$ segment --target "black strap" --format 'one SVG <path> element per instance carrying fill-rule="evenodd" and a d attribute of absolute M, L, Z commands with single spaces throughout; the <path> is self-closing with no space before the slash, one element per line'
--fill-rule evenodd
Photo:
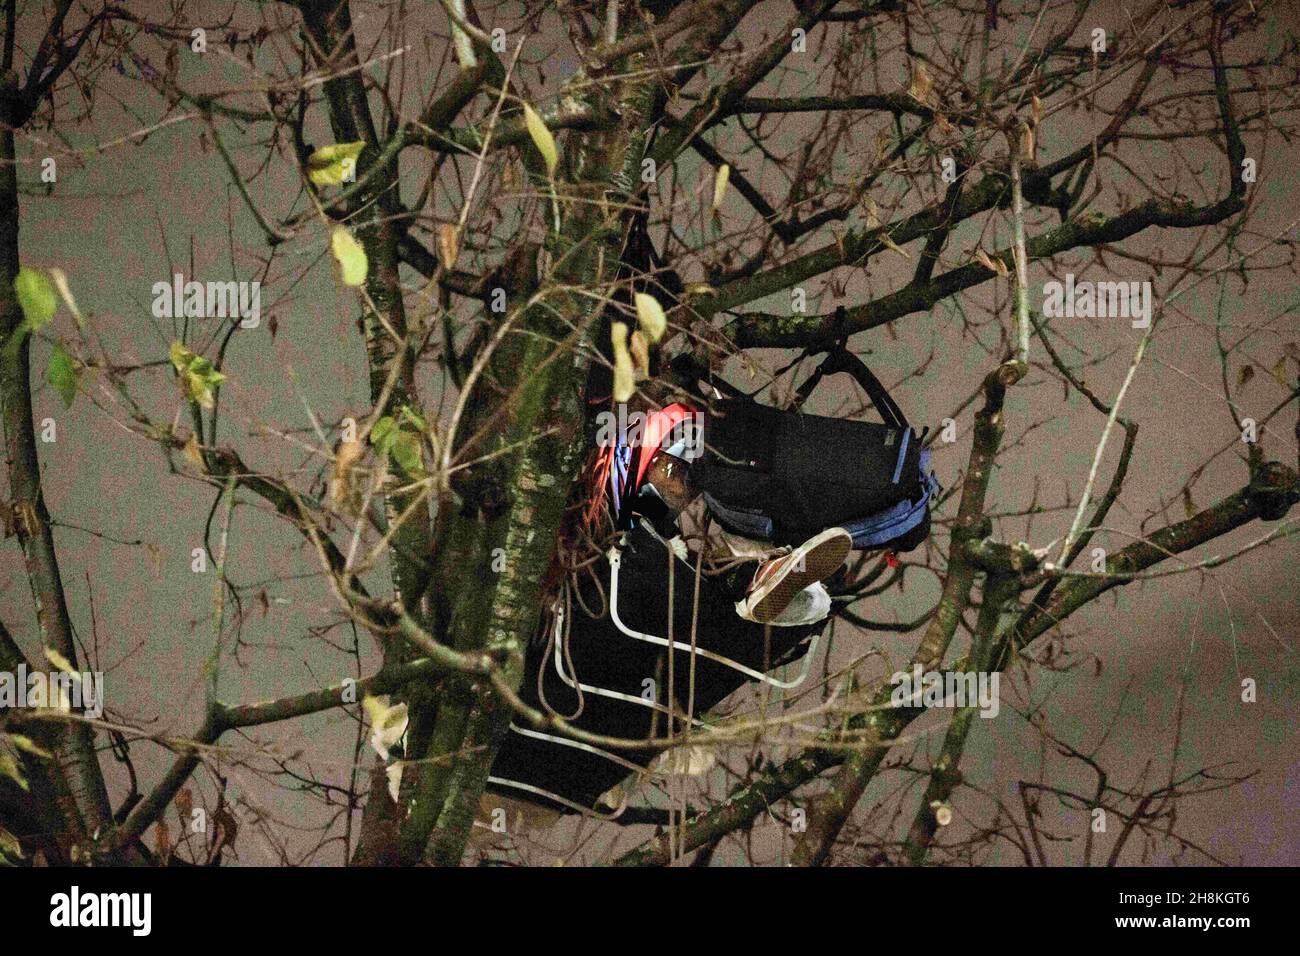
<path fill-rule="evenodd" d="M 825 375 L 841 372 L 849 374 L 863 387 L 873 405 L 886 424 L 899 429 L 910 428 L 907 418 L 879 380 L 859 357 L 848 350 L 846 337 L 841 339 L 809 377 L 796 391 L 798 405 L 802 405 Z M 729 397 L 755 399 L 719 377 L 715 379 L 709 376 L 707 382 Z M 706 373 L 702 375 L 700 369 L 687 369 L 683 364 L 681 371 L 696 379 L 697 383 L 706 383 Z M 845 320 L 845 310 L 842 305 L 836 308 L 835 317 L 837 327 L 842 327 Z M 807 349 L 793 365 L 819 350 Z"/>
<path fill-rule="evenodd" d="M 796 391 L 797 405 L 802 406 L 826 375 L 841 371 L 850 374 L 863 387 L 873 405 L 887 425 L 904 430 L 910 428 L 907 418 L 876 376 L 859 357 L 848 350 L 846 336 L 828 351 L 826 357 Z M 843 328 L 846 309 L 842 305 L 837 307 L 834 315 L 836 327 Z M 818 350 L 810 348 L 805 350 L 798 361 L 802 360 Z"/>
<path fill-rule="evenodd" d="M 841 345 L 826 356 L 815 374 L 819 380 L 823 375 L 844 372 L 854 377 L 866 392 L 873 405 L 887 424 L 900 429 L 906 429 L 910 427 L 905 415 L 878 379 L 860 358 L 849 351 Z"/>

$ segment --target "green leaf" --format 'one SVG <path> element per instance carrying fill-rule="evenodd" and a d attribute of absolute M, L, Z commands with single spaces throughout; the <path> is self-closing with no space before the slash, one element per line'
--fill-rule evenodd
<path fill-rule="evenodd" d="M 406 428 L 391 416 L 384 416 L 377 421 L 370 431 L 370 441 L 380 455 L 393 460 L 407 476 L 418 477 L 424 474 L 420 435 Z M 399 413 L 403 422 L 422 422 L 423 420 L 407 406 L 403 406 Z"/>
<path fill-rule="evenodd" d="M 339 185 L 346 180 L 355 178 L 356 161 L 366 145 L 363 141 L 336 144 L 318 149 L 309 156 L 307 163 L 307 174 L 310 181 L 317 186 Z"/>
<path fill-rule="evenodd" d="M 400 418 L 404 423 L 408 423 L 421 432 L 428 432 L 428 426 L 426 420 L 419 412 L 408 405 L 402 405 L 399 411 Z"/>
<path fill-rule="evenodd" d="M 0 777 L 10 779 L 19 786 L 22 790 L 27 791 L 29 787 L 27 780 L 22 774 L 17 762 L 13 755 L 6 750 L 0 750 Z"/>
<path fill-rule="evenodd" d="M 45 273 L 23 266 L 14 281 L 14 286 L 17 297 L 24 314 L 24 324 L 28 331 L 38 331 L 51 320 L 57 304 L 55 292 Z"/>
<path fill-rule="evenodd" d="M 406 475 L 416 477 L 424 475 L 423 462 L 419 437 L 412 432 L 400 430 L 396 435 L 390 450 L 393 459 Z"/>
<path fill-rule="evenodd" d="M 523 108 L 526 127 L 533 142 L 543 159 L 549 175 L 553 178 L 558 161 L 558 154 L 554 138 L 544 122 L 534 109 L 529 104 L 524 103 Z"/>
<path fill-rule="evenodd" d="M 14 291 L 24 315 L 23 321 L 17 325 L 5 344 L 6 353 L 15 355 L 28 335 L 39 330 L 50 322 L 57 305 L 52 286 L 44 273 L 27 267 L 21 267 L 14 281 Z"/>
<path fill-rule="evenodd" d="M 396 421 L 390 416 L 384 416 L 377 420 L 371 430 L 369 438 L 371 443 L 375 448 L 377 452 L 386 457 L 388 454 L 397 431 Z"/>
<path fill-rule="evenodd" d="M 56 343 L 50 356 L 46 371 L 46 380 L 58 393 L 66 407 L 71 407 L 75 398 L 79 379 L 79 371 L 74 360 L 60 344 Z"/>
<path fill-rule="evenodd" d="M 212 409 L 215 404 L 213 390 L 227 378 L 224 374 L 216 370 L 211 361 L 190 351 L 180 341 L 174 341 L 170 348 L 170 359 L 178 374 L 183 380 L 188 398 L 206 409 Z"/>
<path fill-rule="evenodd" d="M 18 839 L 6 829 L 0 826 L 0 865 L 13 865 L 13 861 L 22 860 L 23 856 Z"/>
<path fill-rule="evenodd" d="M 19 750 L 23 751 L 36 756 L 47 759 L 52 759 L 52 754 L 25 735 L 17 734 L 9 734 L 7 737 L 10 743 Z"/>
<path fill-rule="evenodd" d="M 341 268 L 342 280 L 345 285 L 355 287 L 362 285 L 365 281 L 368 271 L 368 261 L 364 248 L 345 227 L 335 227 L 331 237 L 331 249 Z"/>

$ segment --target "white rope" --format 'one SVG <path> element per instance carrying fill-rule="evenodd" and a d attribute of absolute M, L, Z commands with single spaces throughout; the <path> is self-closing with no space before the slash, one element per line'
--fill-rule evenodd
<path fill-rule="evenodd" d="M 562 681 L 572 689 L 629 703 L 639 706 L 643 706 L 666 714 L 669 710 L 655 700 L 648 700 L 642 697 L 582 683 L 576 677 L 576 672 L 572 680 L 565 674 L 558 651 L 559 643 L 557 642 L 553 658 L 555 670 Z M 693 719 L 692 724 L 701 727 L 708 727 L 704 721 L 697 719 Z M 559 613 L 563 622 L 563 612 Z"/>
<path fill-rule="evenodd" d="M 700 656 L 737 671 L 752 679 L 785 690 L 797 688 L 807 679 L 820 634 L 815 634 L 810 641 L 808 651 L 804 656 L 800 672 L 796 678 L 790 681 L 784 681 L 753 669 L 734 660 L 702 648 L 696 648 L 694 652 Z M 618 611 L 618 582 L 622 554 L 616 545 L 608 553 L 610 568 L 610 615 L 615 625 L 625 636 L 659 646 L 670 647 L 669 642 L 664 638 L 632 629 L 623 622 Z M 681 646 L 680 642 L 674 642 L 674 650 L 690 650 Z"/>
<path fill-rule="evenodd" d="M 498 777 L 488 776 L 487 782 L 494 785 L 512 788 L 536 794 L 569 808 L 585 816 L 606 820 L 613 820 L 618 818 L 626 808 L 627 797 L 625 793 L 619 807 L 611 813 L 605 814 L 591 809 L 545 789 L 533 785 Z"/>

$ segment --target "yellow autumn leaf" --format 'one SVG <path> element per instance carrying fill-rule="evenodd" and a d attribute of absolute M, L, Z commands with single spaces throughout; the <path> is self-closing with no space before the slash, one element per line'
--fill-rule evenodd
<path fill-rule="evenodd" d="M 186 396 L 192 401 L 206 409 L 215 408 L 214 390 L 227 378 L 224 374 L 216 370 L 211 361 L 189 350 L 177 339 L 172 342 L 169 351 L 171 363 L 182 380 Z"/>
<path fill-rule="evenodd" d="M 650 373 L 650 360 L 649 345 L 643 332 L 639 329 L 632 332 L 629 342 L 629 350 L 633 360 L 635 375 L 638 380 L 648 377 Z"/>
<path fill-rule="evenodd" d="M 713 748 L 701 745 L 694 745 L 687 747 L 677 747 L 660 755 L 653 766 L 654 770 L 668 775 L 679 776 L 700 776 L 708 772 L 716 764 L 716 756 Z"/>
<path fill-rule="evenodd" d="M 193 354 L 178 340 L 173 340 L 169 348 L 169 354 L 170 360 L 173 366 L 178 373 L 182 372 L 186 369 Z"/>
<path fill-rule="evenodd" d="M 865 224 L 868 229 L 874 229 L 880 226 L 881 222 L 877 204 L 874 199 L 868 196 L 863 201 L 865 216 Z"/>
<path fill-rule="evenodd" d="M 182 450 L 184 456 L 200 474 L 206 473 L 206 466 L 202 451 L 199 445 L 195 434 L 191 432 Z"/>
<path fill-rule="evenodd" d="M 341 513 L 355 517 L 361 504 L 361 490 L 353 483 L 353 469 L 365 450 L 363 444 L 358 441 L 344 441 L 339 444 L 334 458 L 333 479 L 330 486 L 330 500 L 333 507 Z"/>
<path fill-rule="evenodd" d="M 998 259 L 991 258 L 983 249 L 977 247 L 975 250 L 975 258 L 990 271 L 1004 278 L 1009 275 L 1009 271 L 1005 263 Z"/>
<path fill-rule="evenodd" d="M 910 259 L 910 255 L 903 248 L 899 246 L 889 237 L 887 233 L 882 232 L 879 237 L 880 242 L 887 248 L 897 253 L 906 259 Z"/>
<path fill-rule="evenodd" d="M 52 267 L 49 271 L 50 276 L 56 290 L 80 327 L 84 325 L 84 319 L 70 290 L 66 275 L 60 268 Z"/>
<path fill-rule="evenodd" d="M 361 702 L 371 722 L 371 730 L 370 745 L 385 760 L 389 760 L 389 750 L 400 742 L 406 731 L 408 723 L 407 706 L 405 702 L 391 705 L 389 696 L 374 697 L 366 694 Z"/>
<path fill-rule="evenodd" d="M 56 649 L 49 647 L 44 647 L 43 652 L 48 661 L 59 671 L 68 674 L 79 676 L 78 672 L 68 660 Z"/>
<path fill-rule="evenodd" d="M 335 185 L 355 179 L 356 161 L 365 146 L 364 142 L 357 141 L 331 145 L 315 150 L 307 159 L 307 172 L 309 180 L 316 186 Z"/>
<path fill-rule="evenodd" d="M 554 137 L 541 118 L 529 104 L 523 103 L 523 109 L 526 128 L 534 144 L 542 156 L 549 176 L 553 177 L 558 161 L 558 154 Z"/>
<path fill-rule="evenodd" d="M 724 163 L 717 170 L 715 177 L 712 204 L 712 210 L 715 214 L 719 211 L 728 187 L 730 173 L 730 169 L 729 165 Z"/>
<path fill-rule="evenodd" d="M 0 779 L 7 779 L 11 780 L 24 791 L 28 791 L 30 787 L 29 783 L 24 776 L 18 763 L 14 756 L 6 750 L 0 748 Z M 0 829 L 0 838 L 8 835 L 6 830 Z M 4 840 L 0 839 L 0 849 L 4 848 Z"/>
<path fill-rule="evenodd" d="M 932 81 L 924 63 L 919 61 L 913 65 L 911 83 L 908 90 L 909 95 L 923 104 L 927 102 L 932 85 Z"/>
<path fill-rule="evenodd" d="M 611 340 L 614 357 L 613 384 L 613 397 L 616 402 L 625 402 L 632 397 L 635 387 L 635 376 L 633 362 L 628 348 L 629 328 L 626 323 L 616 321 L 611 324 Z"/>
<path fill-rule="evenodd" d="M 878 131 L 875 140 L 875 164 L 880 164 L 888 152 L 892 142 L 892 138 L 887 131 L 882 129 Z"/>
<path fill-rule="evenodd" d="M 164 819 L 160 818 L 155 821 L 155 858 L 165 861 L 171 856 L 172 844 L 169 830 Z"/>
<path fill-rule="evenodd" d="M 81 675 L 66 658 L 58 650 L 48 647 L 43 647 L 43 654 L 55 668 L 65 674 L 69 675 L 72 684 L 80 685 L 82 681 Z M 71 701 L 69 696 L 70 686 L 66 683 L 62 683 L 58 688 L 58 699 L 47 700 L 47 707 L 69 713 L 71 709 Z"/>
<path fill-rule="evenodd" d="M 368 271 L 368 261 L 364 248 L 345 227 L 339 226 L 334 229 L 331 236 L 331 250 L 341 269 L 342 282 L 347 286 L 356 287 L 364 284 Z"/>
<path fill-rule="evenodd" d="M 7 737 L 9 743 L 19 750 L 41 758 L 50 759 L 53 755 L 47 750 L 38 744 L 29 737 L 21 734 L 8 734 Z"/>
<path fill-rule="evenodd" d="M 941 827 L 945 827 L 952 823 L 953 817 L 953 810 L 949 804 L 938 801 L 934 801 L 931 805 L 934 815 L 936 823 Z"/>
<path fill-rule="evenodd" d="M 458 255 L 458 234 L 456 226 L 450 223 L 442 223 L 438 225 L 437 240 L 439 258 L 444 270 L 448 271 L 454 268 Z"/>
<path fill-rule="evenodd" d="M 4 865 L 6 858 L 10 860 L 21 860 L 26 858 L 22 852 L 20 841 L 6 829 L 0 826 L 0 865 Z M 28 789 L 26 781 L 18 774 L 16 763 L 11 774 L 4 774 L 7 776 L 11 775 L 24 790 Z"/>
<path fill-rule="evenodd" d="M 598 804 L 617 810 L 627 802 L 627 792 L 622 782 L 620 782 L 604 792 L 597 799 Z M 680 540 L 676 538 L 672 540 Z"/>
<path fill-rule="evenodd" d="M 1021 124 L 1019 145 L 1020 153 L 1022 158 L 1031 162 L 1035 161 L 1036 151 L 1036 136 L 1033 128 L 1026 124 Z"/>
<path fill-rule="evenodd" d="M 638 321 L 641 327 L 649 337 L 650 341 L 658 343 L 662 338 L 667 327 L 665 314 L 661 306 L 654 297 L 646 293 L 637 292 L 634 296 Z"/>
<path fill-rule="evenodd" d="M 387 787 L 390 798 L 396 803 L 399 797 L 401 779 L 402 779 L 405 762 L 399 761 L 386 768 L 385 772 L 388 786 Z"/>

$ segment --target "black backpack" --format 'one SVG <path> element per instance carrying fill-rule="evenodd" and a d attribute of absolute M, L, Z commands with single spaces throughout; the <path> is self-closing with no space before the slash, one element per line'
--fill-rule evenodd
<path fill-rule="evenodd" d="M 691 481 L 701 490 L 710 513 L 727 531 L 783 545 L 797 545 L 828 527 L 841 526 L 853 536 L 855 549 L 884 548 L 895 551 L 910 551 L 929 536 L 930 502 L 938 488 L 923 441 L 875 376 L 852 353 L 832 352 L 800 391 L 804 398 L 825 374 L 844 370 L 863 385 L 883 423 L 846 420 L 781 410 L 742 397 L 712 401 L 705 417 L 703 454 L 691 464 Z"/>

